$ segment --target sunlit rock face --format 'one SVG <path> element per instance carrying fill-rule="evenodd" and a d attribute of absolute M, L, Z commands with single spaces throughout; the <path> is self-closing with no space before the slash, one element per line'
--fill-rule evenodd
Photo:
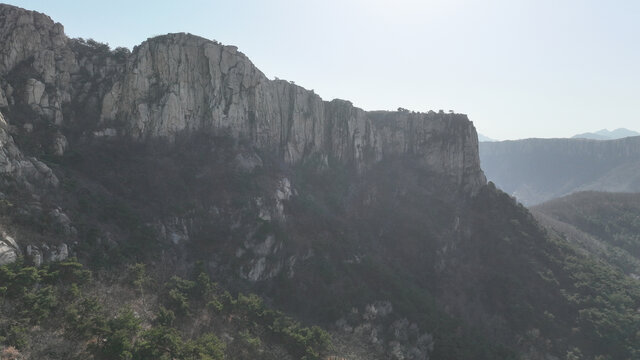
<path fill-rule="evenodd" d="M 68 46 L 68 39 L 61 24 L 55 23 L 47 15 L 7 5 L 3 5 L 0 14 L 0 74 L 4 75 L 0 82 L 0 106 L 14 104 L 16 98 L 30 106 L 33 111 L 53 122 L 61 125 L 62 119 L 62 103 L 70 101 L 71 97 L 71 74 L 77 67 L 75 56 Z M 14 80 L 14 85 L 8 84 L 6 77 L 12 73 Z M 19 77 L 27 77 L 22 81 L 17 81 Z M 28 67 L 29 71 L 21 71 Z"/>
<path fill-rule="evenodd" d="M 58 186 L 59 181 L 51 169 L 36 158 L 25 156 L 15 144 L 8 131 L 9 126 L 0 112 L 0 183 L 5 187 L 17 185 L 30 191 L 45 191 L 51 188 Z"/>
<path fill-rule="evenodd" d="M 15 262 L 20 254 L 20 249 L 14 239 L 3 232 L 0 235 L 0 266 L 8 264 Z"/>
<path fill-rule="evenodd" d="M 473 191 L 486 182 L 478 162 L 476 131 L 471 122 L 462 114 L 391 112 L 366 112 L 343 100 L 324 101 L 313 92 L 283 80 L 269 80 L 236 47 L 227 46 L 188 34 L 172 34 L 151 39 L 136 47 L 128 60 L 125 74 L 111 89 L 103 99 L 100 124 L 105 130 L 119 127 L 119 134 L 140 140 L 159 137 L 171 140 L 180 133 L 198 131 L 225 131 L 237 137 L 249 140 L 259 148 L 276 152 L 288 163 L 295 163 L 315 155 L 325 159 L 329 157 L 362 169 L 384 158 L 405 154 L 421 157 L 426 166 L 452 177 L 459 184 L 463 184 Z"/>

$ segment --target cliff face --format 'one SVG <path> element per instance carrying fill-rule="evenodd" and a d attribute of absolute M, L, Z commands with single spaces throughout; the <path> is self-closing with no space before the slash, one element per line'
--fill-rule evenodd
<path fill-rule="evenodd" d="M 69 73 L 76 67 L 75 56 L 67 46 L 68 40 L 64 33 L 62 25 L 55 23 L 46 15 L 3 4 L 0 10 L 0 76 L 1 74 L 0 106 L 6 107 L 10 105 L 15 105 L 16 101 L 27 103 L 39 115 L 59 125 L 62 120 L 62 103 L 71 101 L 71 96 L 69 92 L 71 78 Z M 23 77 L 18 76 L 17 72 L 28 73 L 32 76 Z"/>
<path fill-rule="evenodd" d="M 162 138 L 172 142 L 176 136 L 201 131 L 229 134 L 248 141 L 258 148 L 276 154 L 287 163 L 292 164 L 314 157 L 324 162 L 334 159 L 362 170 L 385 158 L 406 154 L 421 158 L 423 164 L 436 172 L 446 175 L 467 191 L 475 192 L 486 181 L 479 166 L 476 132 L 471 122 L 462 114 L 391 112 L 366 112 L 343 100 L 324 101 L 313 92 L 283 80 L 270 80 L 233 46 L 227 46 L 188 34 L 172 34 L 151 39 L 136 47 L 131 55 L 127 51 L 111 52 L 97 44 L 66 38 L 62 27 L 45 15 L 4 5 L 0 9 L 0 35 L 2 39 L 0 54 L 0 107 L 8 111 L 8 120 L 14 125 L 49 129 L 47 151 L 60 155 L 66 150 L 68 134 L 64 128 L 77 133 L 79 128 L 84 132 L 73 138 L 85 140 L 95 137 L 122 137 L 139 141 Z M 27 108 L 31 111 L 25 124 L 10 113 L 15 109 Z M 60 131 L 51 131 L 50 124 Z"/>
<path fill-rule="evenodd" d="M 214 131 L 227 130 L 237 137 L 248 139 L 259 148 L 276 152 L 288 163 L 295 163 L 315 154 L 325 158 L 330 157 L 363 169 L 385 157 L 406 154 L 422 157 L 424 164 L 473 190 L 485 182 L 478 163 L 476 131 L 464 114 L 419 114 L 404 112 L 367 112 L 352 106 L 349 102 L 337 100 L 326 102 L 313 92 L 282 80 L 270 81 L 234 46 L 226 46 L 187 34 L 173 34 L 148 40 L 134 50 L 128 61 L 124 76 L 116 82 L 102 102 L 101 126 L 115 129 L 118 133 L 137 139 L 160 137 L 171 139 L 183 132 L 207 130 Z"/>

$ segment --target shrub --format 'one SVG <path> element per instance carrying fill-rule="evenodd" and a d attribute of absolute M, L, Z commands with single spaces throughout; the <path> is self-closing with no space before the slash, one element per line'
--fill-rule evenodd
<path fill-rule="evenodd" d="M 161 306 L 159 309 L 158 314 L 156 318 L 157 323 L 161 325 L 162 326 L 171 326 L 175 320 L 175 313 L 171 310 L 165 308 L 165 307 Z"/>
<path fill-rule="evenodd" d="M 226 347 L 224 343 L 214 335 L 209 333 L 203 335 L 194 341 L 190 341 L 186 344 L 186 348 L 184 352 L 184 359 L 219 360 L 224 359 L 225 349 Z"/>
<path fill-rule="evenodd" d="M 22 313 L 24 317 L 29 317 L 37 323 L 38 322 L 48 317 L 53 308 L 55 308 L 58 304 L 56 295 L 52 286 L 47 286 L 36 291 L 35 293 L 31 292 L 25 294 L 22 300 L 23 304 L 23 309 Z"/>
<path fill-rule="evenodd" d="M 258 358 L 261 352 L 262 344 L 261 340 L 257 337 L 253 335 L 247 330 L 243 330 L 238 333 L 232 344 L 233 347 L 232 352 L 234 357 L 247 358 Z"/>
<path fill-rule="evenodd" d="M 177 289 L 171 289 L 168 294 L 169 302 L 170 306 L 177 311 L 180 315 L 187 315 L 189 312 L 189 304 L 187 295 Z"/>
<path fill-rule="evenodd" d="M 5 331 L 3 336 L 5 339 L 4 341 L 7 345 L 12 346 L 18 349 L 24 349 L 29 342 L 29 338 L 27 334 L 27 328 L 23 326 L 16 323 L 11 323 Z"/>
<path fill-rule="evenodd" d="M 102 346 L 99 348 L 99 352 L 108 359 L 131 359 L 133 356 L 133 338 L 137 335 L 140 328 L 140 321 L 134 316 L 133 311 L 129 309 L 125 309 L 115 318 L 108 321 L 106 332 Z"/>
<path fill-rule="evenodd" d="M 109 332 L 106 327 L 107 323 L 102 307 L 96 298 L 85 298 L 78 302 L 71 304 L 65 310 L 65 319 L 72 333 L 73 333 L 81 338 L 87 338 L 95 334 Z"/>
<path fill-rule="evenodd" d="M 167 359 L 177 359 L 182 358 L 181 354 L 184 346 L 183 340 L 176 329 L 163 326 L 152 328 L 143 333 L 135 355 L 136 359 L 144 360 Z"/>

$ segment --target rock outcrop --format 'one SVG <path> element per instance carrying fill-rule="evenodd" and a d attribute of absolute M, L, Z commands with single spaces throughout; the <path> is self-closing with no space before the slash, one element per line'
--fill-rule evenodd
<path fill-rule="evenodd" d="M 30 106 L 32 110 L 41 116 L 57 124 L 62 124 L 62 103 L 71 101 L 70 85 L 71 79 L 70 75 L 77 67 L 75 56 L 68 46 L 68 39 L 61 24 L 55 23 L 47 16 L 43 14 L 3 4 L 0 13 L 0 70 L 2 94 L 0 104 L 15 104 L 17 98 Z M 13 78 L 14 84 L 10 84 L 7 78 Z"/>
<path fill-rule="evenodd" d="M 54 245 L 40 244 L 39 246 L 31 245 L 27 245 L 26 250 L 26 257 L 28 261 L 32 263 L 36 266 L 40 266 L 44 263 L 55 262 L 63 261 L 69 258 L 69 248 L 67 244 L 63 243 L 59 245 Z"/>
<path fill-rule="evenodd" d="M 59 181 L 51 169 L 45 164 L 33 157 L 26 157 L 15 144 L 12 137 L 8 132 L 9 126 L 0 112 L 0 180 L 5 187 L 11 185 L 17 185 L 30 191 L 35 192 L 57 186 Z"/>
<path fill-rule="evenodd" d="M 21 253 L 20 249 L 18 245 L 12 237 L 2 232 L 0 235 L 0 266 L 12 263 L 16 261 L 18 257 Z"/>

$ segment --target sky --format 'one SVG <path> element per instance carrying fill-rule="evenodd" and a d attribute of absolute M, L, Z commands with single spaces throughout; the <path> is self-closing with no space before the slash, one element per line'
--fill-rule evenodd
<path fill-rule="evenodd" d="M 239 47 L 268 77 L 290 80 L 308 89 L 312 89 L 326 100 L 337 98 L 346 99 L 366 110 L 394 110 L 401 107 L 416 111 L 451 110 L 468 115 L 480 133 L 499 140 L 539 137 L 568 137 L 583 132 L 624 127 L 640 132 L 640 1 L 634 0 L 357 0 L 230 0 L 132 1 L 22 0 L 8 3 L 45 13 L 64 25 L 68 37 L 90 38 L 114 46 L 132 47 L 151 37 L 172 32 L 187 32 Z"/>

